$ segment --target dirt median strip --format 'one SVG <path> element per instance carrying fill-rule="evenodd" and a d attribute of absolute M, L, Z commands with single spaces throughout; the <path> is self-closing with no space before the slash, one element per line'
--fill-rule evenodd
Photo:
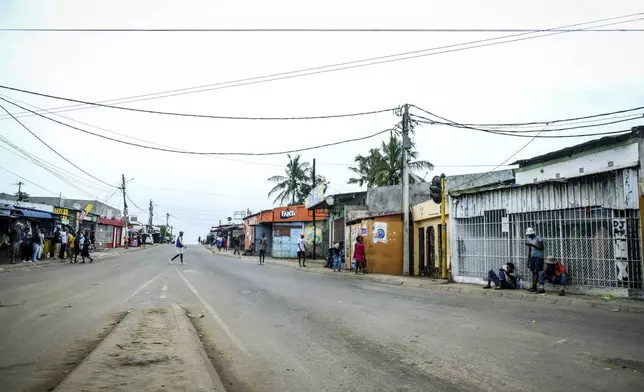
<path fill-rule="evenodd" d="M 74 392 L 99 390 L 116 391 L 139 391 L 143 392 L 164 390 L 199 391 L 225 391 L 220 379 L 209 360 L 193 327 L 182 308 L 173 304 L 172 307 L 131 311 L 115 329 L 97 347 L 55 390 L 55 392 Z"/>

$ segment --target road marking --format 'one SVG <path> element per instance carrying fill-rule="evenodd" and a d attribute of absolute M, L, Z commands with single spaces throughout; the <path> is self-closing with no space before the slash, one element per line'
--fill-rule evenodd
<path fill-rule="evenodd" d="M 168 291 L 168 288 L 167 281 L 166 281 L 163 286 L 161 290 L 162 290 L 162 295 L 161 293 L 160 299 L 165 299 L 166 297 L 166 293 L 164 292 Z"/>
<path fill-rule="evenodd" d="M 128 298 L 123 301 L 122 300 L 122 304 L 127 302 L 132 298 L 135 296 L 142 290 L 152 283 L 157 279 L 163 274 L 163 271 L 153 278 L 136 289 Z"/>
<path fill-rule="evenodd" d="M 240 341 L 236 338 L 217 312 L 208 304 L 195 288 L 175 266 L 175 269 L 179 275 L 186 284 L 191 291 L 197 298 L 211 315 L 219 325 L 228 337 L 235 345 L 241 352 L 246 351 Z"/>

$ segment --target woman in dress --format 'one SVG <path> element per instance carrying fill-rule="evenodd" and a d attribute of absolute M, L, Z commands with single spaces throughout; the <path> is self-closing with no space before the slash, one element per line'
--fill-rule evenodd
<path fill-rule="evenodd" d="M 354 257 L 356 261 L 356 275 L 360 270 L 360 273 L 364 273 L 365 251 L 365 247 L 363 241 L 363 237 L 359 235 L 356 239 Z"/>
<path fill-rule="evenodd" d="M 83 238 L 81 239 L 82 243 L 81 245 L 82 249 L 81 252 L 82 262 L 80 263 L 85 263 L 85 257 L 89 258 L 91 264 L 93 262 L 93 258 L 91 258 L 89 250 L 90 248 L 90 237 L 89 231 L 85 231 Z"/>

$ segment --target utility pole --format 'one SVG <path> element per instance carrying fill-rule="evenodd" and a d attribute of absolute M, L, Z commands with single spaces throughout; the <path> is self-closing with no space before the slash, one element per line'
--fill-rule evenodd
<path fill-rule="evenodd" d="M 441 195 L 442 199 L 441 204 L 441 266 L 441 275 L 442 279 L 447 279 L 447 227 L 446 223 L 447 203 L 447 198 L 445 186 L 446 178 L 445 174 L 441 174 Z"/>
<path fill-rule="evenodd" d="M 411 141 L 409 137 L 409 104 L 405 104 L 402 120 L 403 131 L 402 140 L 403 147 L 402 158 L 403 173 L 402 192 L 403 226 L 403 275 L 410 275 L 410 232 L 409 228 L 410 224 L 410 218 L 409 181 L 409 169 L 408 165 L 409 155 L 409 150 L 411 147 Z"/>
<path fill-rule="evenodd" d="M 168 213 L 166 213 L 166 217 L 165 234 L 166 240 L 167 240 L 169 232 L 168 229 L 169 222 L 169 218 L 170 214 Z"/>
<path fill-rule="evenodd" d="M 149 212 L 148 229 L 148 233 L 152 233 L 153 229 L 152 230 L 153 224 L 153 203 L 151 199 L 150 198 L 149 207 Z"/>
<path fill-rule="evenodd" d="M 316 260 L 316 210 L 314 207 L 312 213 L 313 235 L 313 241 L 312 260 Z M 316 160 L 314 157 L 313 161 L 312 172 L 313 179 L 312 188 L 312 195 L 315 195 L 317 193 L 316 188 Z"/>
<path fill-rule="evenodd" d="M 123 173 L 122 175 L 122 181 L 121 188 L 123 197 L 124 209 L 123 207 L 124 225 L 125 246 L 126 250 L 129 246 L 128 239 L 129 239 L 128 226 L 128 208 L 126 200 L 126 186 L 125 177 Z"/>
<path fill-rule="evenodd" d="M 22 198 L 21 186 L 25 184 L 24 183 L 20 181 L 17 184 L 19 188 L 17 197 L 17 201 L 22 201 L 23 197 Z"/>

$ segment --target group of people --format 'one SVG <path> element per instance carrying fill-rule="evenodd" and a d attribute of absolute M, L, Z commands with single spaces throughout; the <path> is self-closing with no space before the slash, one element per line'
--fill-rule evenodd
<path fill-rule="evenodd" d="M 544 246 L 543 239 L 537 235 L 533 228 L 528 228 L 525 233 L 528 238 L 525 244 L 528 249 L 528 268 L 531 272 L 531 286 L 527 291 L 541 294 L 545 293 L 545 282 L 561 286 L 559 293 L 560 296 L 565 296 L 565 288 L 568 283 L 568 272 L 562 262 L 553 256 L 549 256 L 544 259 Z M 509 261 L 506 265 L 499 269 L 498 276 L 494 270 L 490 270 L 487 277 L 488 283 L 484 288 L 491 288 L 491 283 L 494 283 L 497 289 L 501 290 L 506 289 L 521 289 L 521 279 L 517 276 L 515 265 Z"/>
<path fill-rule="evenodd" d="M 75 234 L 64 225 L 55 228 L 51 241 L 52 245 L 49 252 L 51 258 L 57 258 L 62 261 L 77 262 L 78 255 L 80 254 L 82 259 L 82 263 L 85 263 L 85 257 L 89 258 L 90 263 L 94 260 L 90 255 L 90 249 L 95 242 L 95 237 L 93 232 L 85 231 L 79 231 Z M 33 232 L 28 224 L 17 223 L 9 234 L 8 238 L 9 242 L 9 252 L 11 259 L 10 263 L 15 264 L 19 257 L 21 262 L 30 262 L 35 264 L 39 261 L 43 259 L 43 251 L 45 243 L 45 231 L 36 224 Z"/>
<path fill-rule="evenodd" d="M 362 236 L 357 236 L 354 248 L 353 257 L 351 265 L 351 270 L 355 269 L 355 274 L 362 274 L 366 273 L 366 257 L 364 239 Z M 329 255 L 325 268 L 332 268 L 334 272 L 341 272 L 343 260 L 345 259 L 345 243 L 341 241 L 335 244 L 333 248 L 329 249 Z"/>

